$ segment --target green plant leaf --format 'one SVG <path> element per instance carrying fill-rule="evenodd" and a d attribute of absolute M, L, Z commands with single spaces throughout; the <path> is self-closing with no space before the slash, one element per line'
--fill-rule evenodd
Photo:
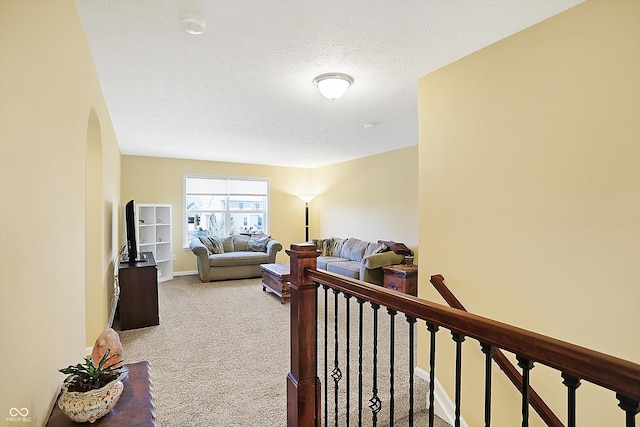
<path fill-rule="evenodd" d="M 118 375 L 121 367 L 122 361 L 106 368 L 104 367 L 107 362 L 114 357 L 121 357 L 120 354 L 109 355 L 111 351 L 108 347 L 97 367 L 93 363 L 91 356 L 84 357 L 84 364 L 69 365 L 67 368 L 58 369 L 59 372 L 69 375 L 73 375 L 77 377 L 76 384 L 81 389 L 99 388 L 97 387 L 104 385 L 104 382 L 112 379 Z"/>

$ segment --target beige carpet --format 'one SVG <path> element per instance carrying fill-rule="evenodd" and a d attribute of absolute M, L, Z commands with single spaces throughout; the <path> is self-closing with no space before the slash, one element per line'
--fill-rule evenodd
<path fill-rule="evenodd" d="M 282 305 L 273 294 L 261 291 L 260 279 L 253 279 L 217 282 L 204 284 L 195 275 L 179 277 L 159 284 L 160 326 L 119 332 L 123 344 L 125 361 L 129 363 L 145 360 L 150 362 L 157 422 L 160 427 L 186 426 L 265 427 L 286 426 L 286 377 L 289 370 L 289 304 Z M 408 369 L 406 357 L 406 322 L 402 314 L 396 317 L 396 333 L 399 337 L 396 348 L 396 419 L 406 417 L 406 380 Z M 378 419 L 378 425 L 386 425 L 388 421 L 388 352 L 389 318 L 384 307 L 380 313 L 378 390 L 384 405 Z M 352 388 L 356 387 L 357 367 L 357 304 L 352 303 L 351 374 Z M 364 425 L 371 425 L 371 413 L 367 406 L 371 393 L 371 376 L 365 369 L 364 402 Z M 425 406 L 426 385 L 416 377 L 416 408 Z M 370 331 L 371 309 L 365 304 L 365 330 Z M 368 343 L 363 356 L 365 367 L 371 363 L 371 347 Z M 333 425 L 333 407 L 328 404 L 330 425 Z M 333 345 L 330 339 L 329 359 L 333 365 Z M 351 425 L 357 425 L 357 414 L 351 413 Z M 346 412 L 342 408 L 338 413 L 342 425 Z M 333 393 L 333 382 L 329 376 L 328 390 Z M 352 409 L 358 406 L 352 393 Z M 345 297 L 339 296 L 341 311 Z M 342 379 L 340 394 L 345 393 Z M 406 420 L 395 425 L 407 425 Z M 447 426 L 438 420 L 437 426 Z M 334 401 L 331 393 L 328 401 Z"/>

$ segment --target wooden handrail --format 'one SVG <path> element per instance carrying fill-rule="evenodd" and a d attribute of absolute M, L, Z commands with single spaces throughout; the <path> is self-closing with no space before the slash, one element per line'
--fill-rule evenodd
<path fill-rule="evenodd" d="M 542 419 L 548 426 L 559 427 L 565 427 L 561 421 L 532 387 L 529 387 L 530 404 Z M 522 376 L 515 366 L 511 363 L 500 349 L 496 349 L 492 357 L 495 362 L 519 391 L 521 394 L 523 390 Z M 463 305 L 444 283 L 444 277 L 441 275 L 433 275 L 430 280 L 435 289 L 437 290 L 450 307 L 458 309 L 467 312 L 466 308 Z"/>
<path fill-rule="evenodd" d="M 408 295 L 356 280 L 350 279 L 325 271 L 307 269 L 305 276 L 318 283 L 326 285 L 355 297 L 374 302 L 410 316 L 433 323 L 485 343 L 551 367 L 577 378 L 585 380 L 613 391 L 636 401 L 640 401 L 640 365 L 632 362 L 497 321 Z"/>
<path fill-rule="evenodd" d="M 324 285 L 355 298 L 374 303 L 474 339 L 481 343 L 510 352 L 522 359 L 543 364 L 560 371 L 565 376 L 587 381 L 613 391 L 627 415 L 628 425 L 633 425 L 633 418 L 640 409 L 640 365 L 635 363 L 480 316 L 367 283 L 316 269 L 317 248 L 312 244 L 293 244 L 288 252 L 291 262 L 290 287 L 291 369 L 287 377 L 287 423 L 289 427 L 318 426 L 321 420 L 319 399 L 321 385 L 317 375 L 316 327 L 317 323 L 317 284 Z"/>

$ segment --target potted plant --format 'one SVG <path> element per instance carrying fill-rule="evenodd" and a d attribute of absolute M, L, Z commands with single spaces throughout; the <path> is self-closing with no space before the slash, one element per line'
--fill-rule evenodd
<path fill-rule="evenodd" d="M 75 422 L 93 422 L 109 413 L 120 397 L 124 388 L 123 381 L 128 371 L 122 364 L 121 353 L 111 354 L 111 347 L 97 351 L 97 343 L 93 355 L 84 358 L 84 363 L 69 366 L 58 371 L 69 375 L 62 384 L 60 397 L 58 401 L 58 405 L 64 414 Z M 101 356 L 96 366 L 95 361 Z"/>

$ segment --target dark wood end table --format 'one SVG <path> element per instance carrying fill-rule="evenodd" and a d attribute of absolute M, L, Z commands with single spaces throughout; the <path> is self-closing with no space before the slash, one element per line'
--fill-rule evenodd
<path fill-rule="evenodd" d="M 383 267 L 384 277 L 384 287 L 390 289 L 396 290 L 413 296 L 417 296 L 417 281 L 418 265 L 410 265 L 400 264 L 398 265 L 394 265 Z"/>
<path fill-rule="evenodd" d="M 262 274 L 262 290 L 264 291 L 268 290 L 280 297 L 281 301 L 281 304 L 285 304 L 286 299 L 290 297 L 289 285 L 290 283 L 290 265 L 282 263 L 275 263 L 271 264 L 261 264 Z"/>

